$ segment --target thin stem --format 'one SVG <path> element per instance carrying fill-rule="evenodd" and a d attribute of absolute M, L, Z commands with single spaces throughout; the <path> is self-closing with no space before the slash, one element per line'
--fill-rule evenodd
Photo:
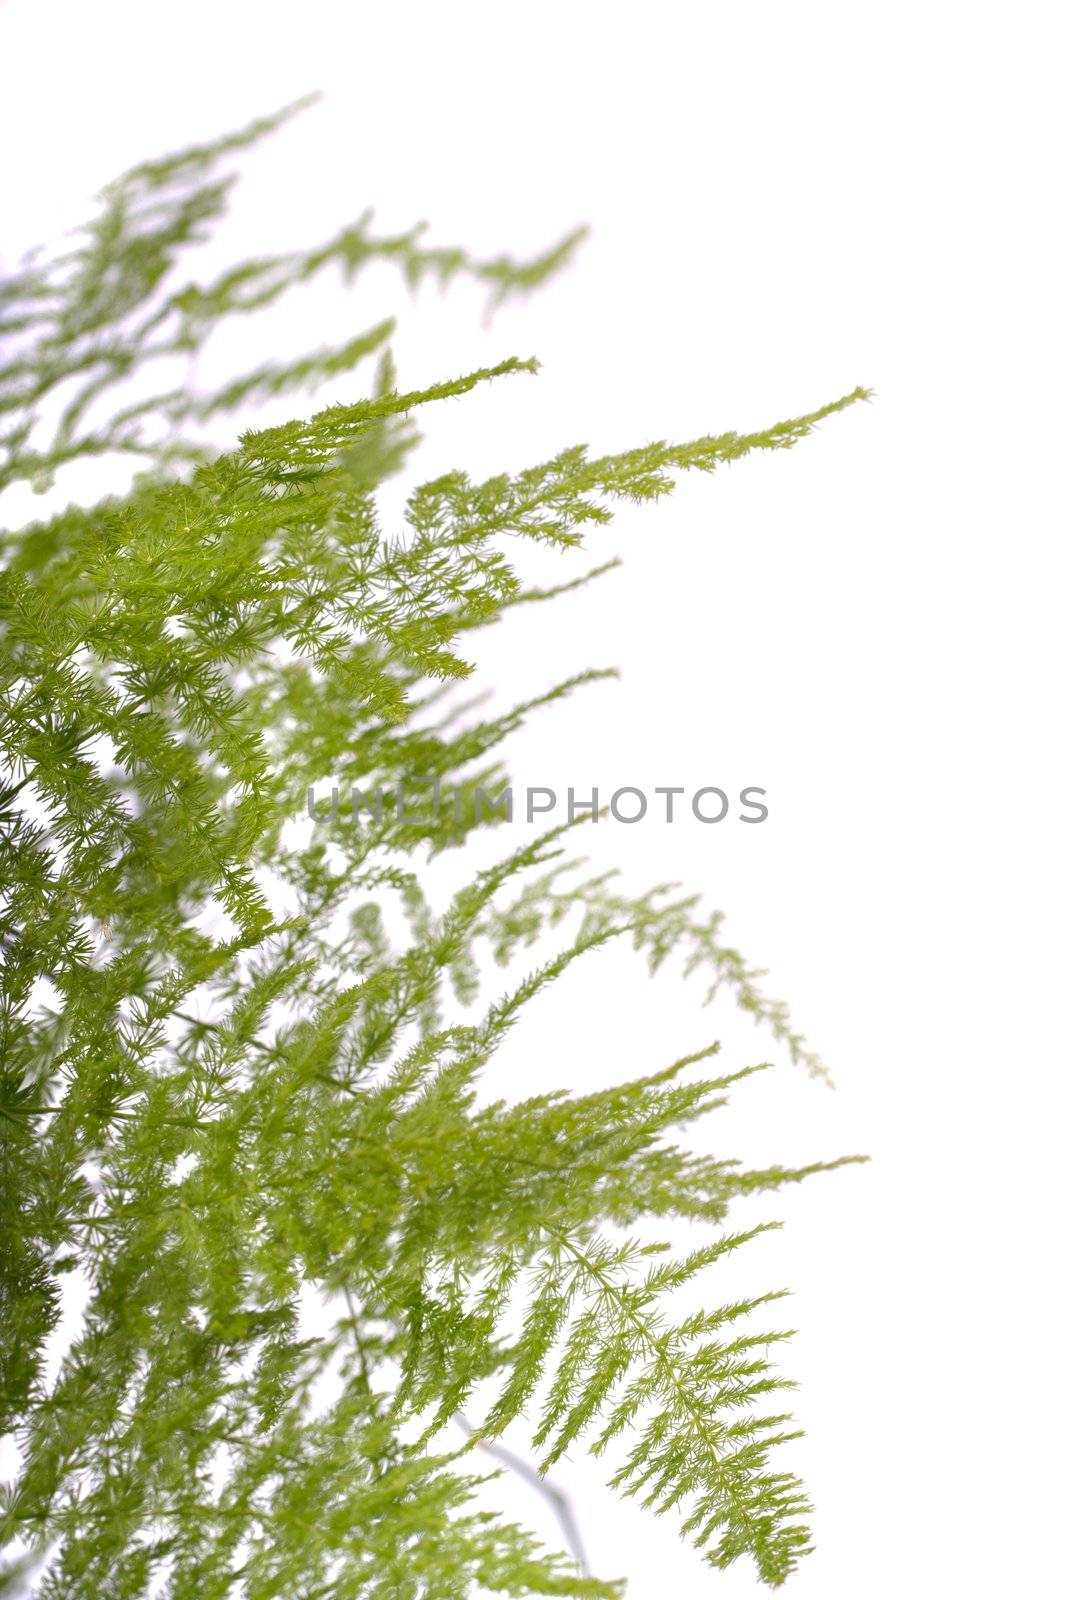
<path fill-rule="evenodd" d="M 525 1460 L 497 1444 L 477 1439 L 478 1447 L 520 1477 L 549 1502 L 556 1516 L 568 1548 L 582 1577 L 592 1576 L 580 1530 L 569 1495 L 542 1475 Z M 455 1420 L 467 1437 L 475 1437 L 476 1431 L 463 1413 L 457 1413 Z"/>

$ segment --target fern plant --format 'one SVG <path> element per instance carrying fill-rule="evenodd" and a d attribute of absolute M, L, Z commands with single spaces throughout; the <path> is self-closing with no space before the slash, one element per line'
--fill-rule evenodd
<path fill-rule="evenodd" d="M 708 472 L 755 451 L 787 449 L 864 390 L 769 429 L 592 457 L 582 448 L 480 483 L 457 470 L 413 490 L 399 533 L 382 526 L 378 490 L 415 446 L 414 413 L 535 366 L 517 359 L 404 393 L 389 360 L 391 322 L 293 363 L 265 364 L 208 393 L 152 378 L 195 355 L 224 320 L 264 308 L 325 270 L 392 261 L 407 278 L 471 276 L 496 300 L 534 288 L 571 254 L 573 238 L 527 264 L 426 247 L 419 232 L 384 237 L 366 217 L 317 250 L 244 262 L 207 282 L 183 281 L 181 263 L 223 211 L 234 158 L 281 117 L 214 144 L 136 168 L 106 191 L 99 216 L 70 249 L 35 258 L 2 289 L 0 485 L 47 487 L 68 462 L 128 455 L 139 470 L 123 491 L 2 534 L 1 1081 L 0 1431 L 12 1435 L 16 1464 L 0 1505 L 4 1592 L 71 1600 L 464 1596 L 476 1592 L 600 1596 L 620 1592 L 482 1508 L 474 1449 L 527 1417 L 545 1468 L 579 1446 L 609 1458 L 612 1484 L 656 1511 L 671 1511 L 714 1568 L 751 1556 L 762 1580 L 779 1585 L 809 1545 L 804 1488 L 775 1458 L 794 1428 L 782 1409 L 766 1296 L 719 1304 L 714 1266 L 753 1235 L 724 1228 L 733 1198 L 795 1182 L 817 1168 L 752 1170 L 690 1151 L 676 1136 L 756 1068 L 708 1072 L 714 1046 L 597 1092 L 490 1102 L 478 1090 L 485 1067 L 527 1007 L 580 958 L 614 938 L 703 974 L 708 996 L 726 990 L 804 1066 L 819 1068 L 788 1016 L 693 898 L 661 890 L 633 898 L 571 857 L 568 825 L 521 841 L 439 906 L 428 892 L 430 863 L 500 820 L 457 807 L 369 812 L 356 828 L 321 824 L 295 843 L 288 824 L 309 786 L 337 770 L 363 789 L 504 781 L 498 749 L 531 707 L 479 719 L 448 699 L 478 629 L 554 591 L 523 587 L 507 548 L 515 536 L 570 551 L 621 502 L 655 501 L 682 471 Z M 226 415 L 348 372 L 377 356 L 369 396 L 213 443 Z M 655 1237 L 668 1216 L 708 1223 L 708 1243 L 677 1256 Z M 479 965 L 527 962 L 503 996 L 479 1003 Z M 705 1277 L 709 1309 L 680 1314 L 675 1291 Z"/>

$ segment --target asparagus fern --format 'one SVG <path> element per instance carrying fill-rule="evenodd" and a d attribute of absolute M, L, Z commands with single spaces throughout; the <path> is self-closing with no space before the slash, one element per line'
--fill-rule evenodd
<path fill-rule="evenodd" d="M 706 1075 L 710 1049 L 590 1095 L 552 1093 L 492 1104 L 478 1091 L 485 1067 L 537 994 L 606 940 L 629 940 L 655 967 L 675 956 L 765 1024 L 798 1062 L 819 1068 L 791 1021 L 693 898 L 663 888 L 634 898 L 572 858 L 569 826 L 524 841 L 435 907 L 427 865 L 495 823 L 472 812 L 387 809 L 293 844 L 288 822 L 308 786 L 337 769 L 363 788 L 503 779 L 499 750 L 532 707 L 480 719 L 452 708 L 478 629 L 554 592 L 524 588 L 508 548 L 516 536 L 569 551 L 612 516 L 613 503 L 655 501 L 679 475 L 793 445 L 863 390 L 769 429 L 592 457 L 583 449 L 478 483 L 459 470 L 413 489 L 399 533 L 383 525 L 378 489 L 410 460 L 416 413 L 535 367 L 517 359 L 404 393 L 389 359 L 390 322 L 295 362 L 259 365 L 208 394 L 152 381 L 202 348 L 218 326 L 337 266 L 352 280 L 369 261 L 392 261 L 408 280 L 469 274 L 496 300 L 533 288 L 563 264 L 575 237 L 526 264 L 425 247 L 419 232 L 384 237 L 366 216 L 317 250 L 244 262 L 207 282 L 183 281 L 183 261 L 224 210 L 233 158 L 279 122 L 273 117 L 234 137 L 135 169 L 105 192 L 101 213 L 72 248 L 34 260 L 2 289 L 0 484 L 45 487 L 72 461 L 129 456 L 139 472 L 120 492 L 2 534 L 0 1138 L 0 1427 L 16 1440 L 18 1467 L 0 1502 L 4 1592 L 59 1597 L 298 1597 L 617 1593 L 482 1508 L 472 1448 L 528 1416 L 546 1467 L 581 1445 L 613 1458 L 612 1483 L 656 1511 L 672 1511 L 714 1567 L 749 1555 L 768 1584 L 780 1584 L 808 1546 L 804 1488 L 773 1459 L 794 1428 L 781 1410 L 768 1295 L 716 1305 L 715 1264 L 752 1236 L 722 1226 L 736 1195 L 779 1188 L 816 1168 L 748 1170 L 674 1142 L 680 1128 L 717 1110 L 748 1070 Z M 218 445 L 210 427 L 264 397 L 306 391 L 377 358 L 368 395 Z M 658 1242 L 657 1223 L 673 1216 L 707 1223 L 710 1242 L 681 1257 Z M 479 1001 L 478 968 L 537 950 L 503 998 Z M 706 1276 L 711 1310 L 673 1311 L 676 1290 Z M 58 1319 L 80 1295 L 85 1309 L 64 1346 Z M 310 1294 L 320 1312 L 315 1332 L 301 1315 Z M 472 1414 L 468 1439 L 447 1424 Z"/>

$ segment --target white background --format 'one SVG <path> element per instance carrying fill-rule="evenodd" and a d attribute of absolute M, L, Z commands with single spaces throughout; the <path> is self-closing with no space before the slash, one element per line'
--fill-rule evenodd
<path fill-rule="evenodd" d="M 429 417 L 420 470 L 515 468 L 582 439 L 599 449 L 773 422 L 867 383 L 878 400 L 831 421 L 793 452 L 749 460 L 593 537 L 592 554 L 625 553 L 626 565 L 601 586 L 488 641 L 484 661 L 501 703 L 586 664 L 620 664 L 622 684 L 595 688 L 530 727 L 511 757 L 518 778 L 561 785 L 763 784 L 771 799 L 766 826 L 606 825 L 595 846 L 635 886 L 678 877 L 727 909 L 736 944 L 761 963 L 835 1073 L 836 1094 L 782 1066 L 745 1090 L 701 1137 L 755 1162 L 868 1150 L 875 1161 L 770 1201 L 789 1228 L 751 1249 L 737 1282 L 794 1287 L 796 1410 L 809 1435 L 794 1453 L 815 1497 L 817 1550 L 789 1586 L 795 1600 L 1062 1593 L 1062 1361 L 1060 1212 L 1063 1114 L 1062 443 L 1063 428 L 1062 41 L 1053 7 L 926 4 L 403 5 L 8 2 L 0 8 L 3 261 L 82 217 L 90 193 L 132 161 L 216 134 L 316 87 L 326 100 L 249 161 L 230 240 L 236 252 L 315 241 L 373 204 L 383 228 L 429 218 L 434 241 L 531 254 L 580 221 L 593 233 L 565 277 L 484 325 L 476 292 L 423 290 L 413 306 L 388 278 L 346 297 L 328 285 L 281 317 L 257 361 L 371 324 L 386 293 L 401 310 L 400 378 L 407 387 L 515 353 L 543 359 L 540 378 L 511 380 Z M 727 1067 L 762 1058 L 770 1042 L 671 978 L 646 987 L 633 959 L 615 951 L 545 1001 L 509 1058 L 514 1091 L 609 1082 L 721 1035 Z M 614 1500 L 579 1458 L 558 1475 L 575 1497 L 597 1574 L 629 1574 L 631 1596 L 756 1593 L 748 1567 L 717 1576 L 677 1545 L 673 1527 Z M 505 1485 L 500 1501 L 551 1532 L 536 1497 Z"/>

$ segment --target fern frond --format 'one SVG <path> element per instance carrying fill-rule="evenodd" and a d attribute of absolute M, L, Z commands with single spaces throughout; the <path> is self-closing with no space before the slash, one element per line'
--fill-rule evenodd
<path fill-rule="evenodd" d="M 571 1449 L 626 1453 L 611 1481 L 658 1512 L 684 1506 L 682 1529 L 718 1568 L 749 1554 L 767 1583 L 780 1583 L 807 1546 L 803 1488 L 771 1462 L 793 1426 L 762 1403 L 786 1386 L 767 1354 L 783 1334 L 748 1330 L 767 1293 L 693 1311 L 671 1307 L 761 1227 L 672 1254 L 642 1231 L 670 1216 L 721 1226 L 735 1198 L 776 1190 L 843 1161 L 757 1168 L 689 1148 L 684 1130 L 716 1111 L 756 1067 L 699 1076 L 716 1046 L 584 1096 L 548 1089 L 491 1099 L 485 1073 L 530 1008 L 613 941 L 630 941 L 654 971 L 675 957 L 763 1024 L 798 1062 L 819 1066 L 783 1007 L 693 897 L 667 886 L 628 896 L 610 874 L 582 875 L 565 825 L 452 879 L 442 910 L 435 871 L 498 819 L 463 797 L 456 808 L 372 811 L 355 826 L 290 828 L 302 797 L 330 772 L 369 790 L 468 779 L 506 786 L 502 747 L 528 717 L 606 675 L 581 672 L 501 712 L 478 714 L 444 692 L 469 674 L 481 629 L 607 571 L 530 589 L 513 561 L 515 535 L 566 554 L 625 504 L 656 500 L 686 471 L 708 472 L 757 452 L 790 448 L 864 389 L 780 425 L 591 457 L 583 447 L 478 483 L 460 469 L 413 488 L 395 522 L 378 490 L 411 460 L 417 418 L 498 378 L 535 372 L 536 362 L 512 358 L 413 390 L 398 385 L 385 320 L 311 355 L 263 364 L 206 393 L 174 375 L 229 318 L 265 310 L 330 268 L 355 281 L 370 261 L 391 262 L 410 285 L 467 274 L 498 301 L 536 286 L 569 260 L 577 234 L 526 263 L 426 245 L 421 228 L 379 235 L 365 216 L 317 248 L 240 263 L 198 283 L 184 259 L 221 218 L 236 157 L 290 114 L 284 111 L 237 134 L 134 169 L 104 192 L 101 213 L 72 246 L 32 262 L 0 292 L 0 482 L 45 488 L 67 463 L 89 457 L 137 461 L 108 497 L 0 534 L 0 1426 L 12 1430 L 19 1463 L 0 1499 L 0 1584 L 54 1600 L 470 1595 L 618 1595 L 485 1509 L 492 1486 L 471 1469 L 473 1447 L 530 1415 L 546 1465 Z M 366 389 L 267 427 L 248 407 L 355 376 L 374 354 Z M 503 993 L 479 1001 L 486 959 L 516 966 Z M 452 1452 L 443 1429 L 471 1405 L 484 1419 Z"/>

